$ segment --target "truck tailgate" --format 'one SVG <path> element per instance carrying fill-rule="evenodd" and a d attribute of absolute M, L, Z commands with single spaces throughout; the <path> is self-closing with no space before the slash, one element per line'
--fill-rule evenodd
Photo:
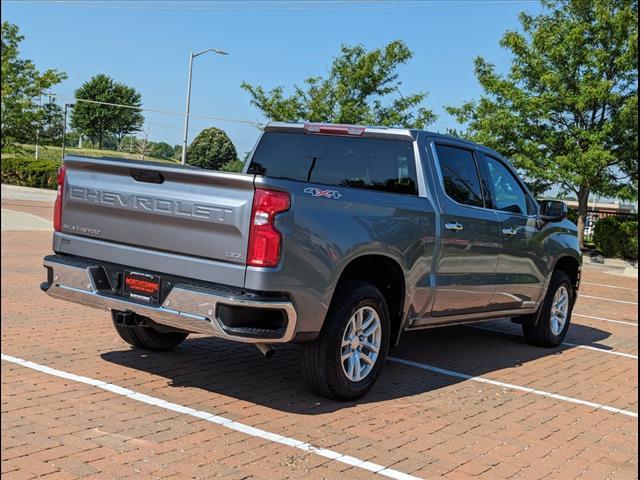
<path fill-rule="evenodd" d="M 62 233 L 169 254 L 216 261 L 240 267 L 246 263 L 249 226 L 254 190 L 252 175 L 215 172 L 186 167 L 116 159 L 93 159 L 81 157 L 69 157 L 65 159 L 66 175 L 62 214 Z"/>

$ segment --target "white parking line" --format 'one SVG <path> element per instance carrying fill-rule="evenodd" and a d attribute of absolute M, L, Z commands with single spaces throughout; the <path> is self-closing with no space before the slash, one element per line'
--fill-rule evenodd
<path fill-rule="evenodd" d="M 638 305 L 638 303 L 636 302 L 626 301 L 601 297 L 585 295 L 584 294 L 580 294 L 578 298 L 578 299 L 582 298 L 586 298 L 600 300 L 618 303 L 627 304 Z"/>
<path fill-rule="evenodd" d="M 604 321 L 621 324 L 632 326 L 637 328 L 638 324 L 637 323 L 615 320 L 601 317 L 585 315 L 583 314 L 574 313 L 571 315 L 574 316 Z"/>
<path fill-rule="evenodd" d="M 580 284 L 583 285 L 598 286 L 616 289 L 626 290 L 633 291 L 637 292 L 639 290 L 637 289 L 625 287 L 615 286 L 604 284 L 597 283 L 583 282 L 581 280 Z"/>
<path fill-rule="evenodd" d="M 498 381 L 478 376 L 474 376 L 463 373 L 445 369 L 422 363 L 395 357 L 389 357 L 388 360 L 397 363 L 437 373 L 448 376 L 469 380 L 533 394 L 568 402 L 587 406 L 631 417 L 638 418 L 638 413 L 631 411 L 593 402 L 565 396 L 528 387 Z"/>
<path fill-rule="evenodd" d="M 124 396 L 139 402 L 198 418 L 248 435 L 260 438 L 311 453 L 357 468 L 390 478 L 398 480 L 419 480 L 417 477 L 374 463 L 343 454 L 332 450 L 317 447 L 305 442 L 246 425 L 236 421 L 204 411 L 197 410 L 134 391 L 114 384 L 70 373 L 1 353 L 1 359 L 31 369 L 54 376 L 97 387 L 115 394 Z"/>
<path fill-rule="evenodd" d="M 561 343 L 568 346 L 581 348 L 609 354 L 630 358 L 638 360 L 638 355 L 629 354 L 629 353 L 620 352 L 613 350 L 607 350 L 600 347 L 596 347 L 588 345 L 575 344 L 570 342 L 565 342 Z"/>
<path fill-rule="evenodd" d="M 637 355 L 610 350 L 600 347 L 596 347 L 588 345 L 577 344 L 570 342 L 562 342 L 561 345 L 586 349 L 602 353 L 610 354 L 634 359 L 638 359 Z M 471 325 L 467 325 L 467 327 L 501 334 L 511 336 L 519 337 L 520 335 L 513 333 L 500 330 L 484 326 L 476 325 Z"/>

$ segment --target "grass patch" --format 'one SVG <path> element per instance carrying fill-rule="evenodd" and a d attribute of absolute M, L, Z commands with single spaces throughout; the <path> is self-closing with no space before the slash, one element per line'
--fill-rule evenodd
<path fill-rule="evenodd" d="M 57 189 L 57 171 L 61 164 L 62 154 L 62 147 L 50 146 L 40 146 L 38 160 L 35 159 L 35 145 L 12 145 L 1 152 L 1 182 L 5 184 L 24 186 L 38 188 Z M 106 157 L 115 157 L 133 160 L 140 160 L 140 155 L 132 153 L 85 148 L 66 148 L 65 155 L 75 155 L 95 158 Z M 176 165 L 176 161 L 153 157 L 146 157 L 145 161 L 161 162 Z"/>
<path fill-rule="evenodd" d="M 85 148 L 67 147 L 65 150 L 65 155 L 73 155 L 97 158 L 102 157 L 115 157 L 136 160 L 141 160 L 140 154 L 121 151 L 93 149 L 91 148 Z M 12 156 L 15 158 L 30 158 L 35 159 L 35 145 L 27 144 L 18 144 L 6 148 L 2 153 L 2 158 Z M 39 146 L 39 160 L 47 160 L 60 162 L 62 158 L 62 147 L 56 146 Z M 168 159 L 146 156 L 144 161 L 151 161 L 175 164 L 177 161 Z"/>

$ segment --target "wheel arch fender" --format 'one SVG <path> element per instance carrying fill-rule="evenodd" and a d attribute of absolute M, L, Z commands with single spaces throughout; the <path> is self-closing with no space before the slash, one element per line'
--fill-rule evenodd
<path fill-rule="evenodd" d="M 572 252 L 568 252 L 555 258 L 545 282 L 544 292 L 539 302 L 538 309 L 532 314 L 514 318 L 511 320 L 515 323 L 535 326 L 539 322 L 550 285 L 551 279 L 556 271 L 560 270 L 567 274 L 572 282 L 574 293 L 572 300 L 572 307 L 577 299 L 577 294 L 580 282 L 581 268 L 581 259 Z"/>
<path fill-rule="evenodd" d="M 329 309 L 344 287 L 352 282 L 361 281 L 369 283 L 378 288 L 385 298 L 389 310 L 391 329 L 390 341 L 392 346 L 396 344 L 399 338 L 405 313 L 405 307 L 408 303 L 406 283 L 406 268 L 401 257 L 386 251 L 377 250 L 361 251 L 343 259 L 332 280 L 330 290 Z"/>
<path fill-rule="evenodd" d="M 575 304 L 580 285 L 582 262 L 581 256 L 577 256 L 574 252 L 569 252 L 557 257 L 554 262 L 553 267 L 550 271 L 549 277 L 547 280 L 547 289 L 552 275 L 557 271 L 563 271 L 571 280 L 573 288 L 573 301 Z"/>

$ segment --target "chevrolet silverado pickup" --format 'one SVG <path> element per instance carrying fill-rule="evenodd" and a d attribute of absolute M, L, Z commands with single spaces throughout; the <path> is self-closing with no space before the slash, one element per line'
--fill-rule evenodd
<path fill-rule="evenodd" d="M 345 125 L 277 123 L 266 126 L 242 173 L 226 173 L 191 167 L 108 158 L 98 159 L 68 156 L 60 170 L 54 212 L 53 254 L 43 258 L 48 278 L 40 287 L 50 296 L 110 311 L 115 329 L 125 342 L 142 349 L 163 350 L 175 347 L 192 332 L 255 345 L 269 357 L 278 343 L 300 344 L 302 371 L 309 386 L 319 395 L 345 401 L 363 396 L 377 380 L 389 349 L 408 331 L 508 317 L 521 325 L 527 342 L 544 347 L 559 346 L 567 332 L 580 281 L 581 259 L 576 226 L 567 219 L 566 205 L 557 201 L 536 201 L 510 164 L 497 152 L 455 137 L 416 130 Z"/>

